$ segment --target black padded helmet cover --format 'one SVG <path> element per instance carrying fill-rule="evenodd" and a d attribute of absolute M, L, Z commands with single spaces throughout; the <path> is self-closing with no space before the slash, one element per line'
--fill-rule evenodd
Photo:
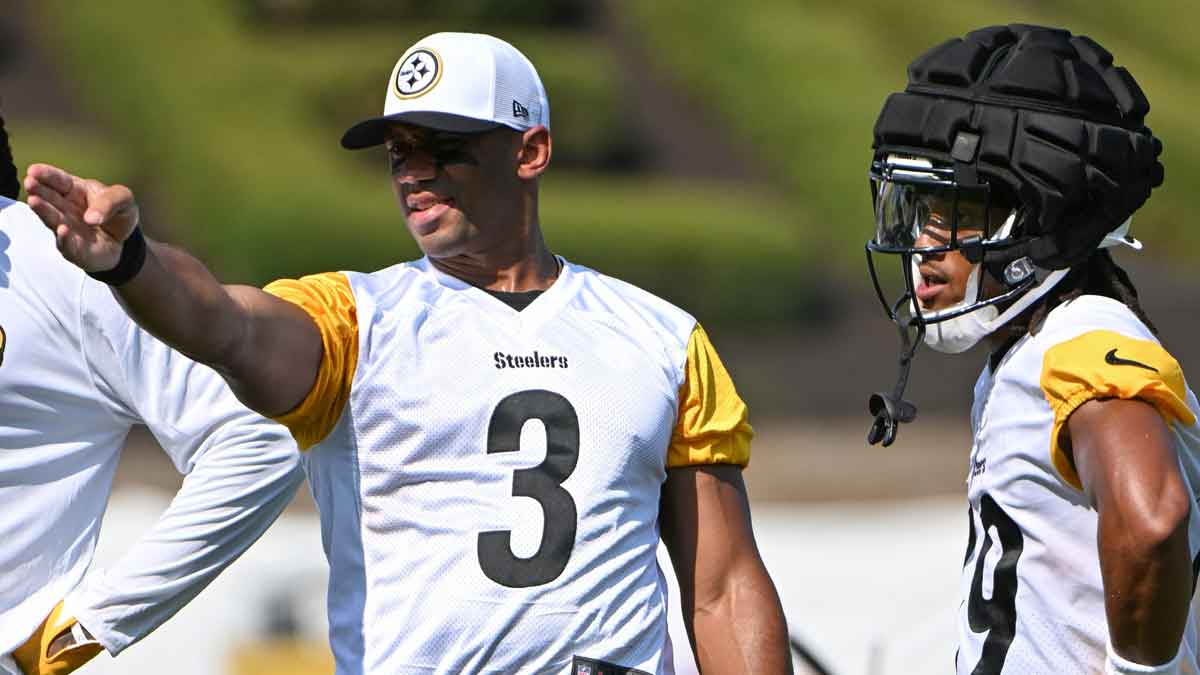
<path fill-rule="evenodd" d="M 1029 238 L 1025 252 L 1042 268 L 1061 269 L 1084 260 L 1107 234 L 1138 210 L 1163 179 L 1160 142 L 1143 123 L 1150 105 L 1135 80 L 1124 68 L 1113 66 L 1112 55 L 1091 39 L 1057 29 L 1024 25 L 986 27 L 932 48 L 909 65 L 906 91 L 890 95 L 873 129 L 876 161 L 892 154 L 916 155 L 967 166 L 996 192 L 1017 200 L 1024 212 L 1020 228 L 1014 235 Z M 954 148 L 961 132 L 978 136 L 978 144 L 967 143 L 968 155 Z"/>

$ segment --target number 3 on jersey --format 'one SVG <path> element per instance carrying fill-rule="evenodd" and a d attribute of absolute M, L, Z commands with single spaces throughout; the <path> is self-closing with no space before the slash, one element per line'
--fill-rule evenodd
<path fill-rule="evenodd" d="M 487 454 L 519 451 L 521 430 L 527 420 L 538 419 L 543 423 L 546 435 L 546 458 L 536 467 L 514 470 L 512 496 L 529 497 L 539 501 L 544 517 L 542 537 L 537 552 L 529 558 L 520 558 L 513 554 L 511 546 L 512 530 L 480 532 L 477 548 L 481 570 L 492 580 L 507 587 L 522 588 L 546 584 L 557 578 L 565 569 L 574 544 L 577 526 L 577 509 L 572 497 L 561 485 L 576 468 L 579 450 L 579 424 L 575 410 L 569 401 L 559 394 L 544 390 L 527 390 L 512 394 L 501 400 L 494 410 L 489 423 L 487 437 Z"/>

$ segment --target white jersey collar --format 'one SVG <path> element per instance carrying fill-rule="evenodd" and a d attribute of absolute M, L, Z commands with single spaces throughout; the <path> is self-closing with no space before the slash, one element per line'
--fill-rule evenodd
<path fill-rule="evenodd" d="M 480 309 L 496 317 L 525 329 L 537 327 L 557 314 L 558 310 L 569 300 L 576 285 L 577 273 L 574 265 L 561 256 L 555 256 L 561 265 L 558 277 L 555 282 L 523 310 L 518 311 L 487 292 L 459 278 L 439 270 L 426 256 L 412 263 L 413 266 L 427 275 L 443 287 L 461 293 Z"/>

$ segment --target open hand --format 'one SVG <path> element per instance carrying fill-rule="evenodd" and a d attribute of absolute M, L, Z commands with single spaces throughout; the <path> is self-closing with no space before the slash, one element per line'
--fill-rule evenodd
<path fill-rule="evenodd" d="M 131 190 L 121 185 L 108 185 L 97 180 L 80 178 L 54 166 L 34 163 L 28 169 L 24 182 L 29 206 L 55 235 L 58 249 L 66 259 L 87 272 L 102 272 L 116 267 L 120 259 L 124 242 L 139 224 L 139 210 Z"/>

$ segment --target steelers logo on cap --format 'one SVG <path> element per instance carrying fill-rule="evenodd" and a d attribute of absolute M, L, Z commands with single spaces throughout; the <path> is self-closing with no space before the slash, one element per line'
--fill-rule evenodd
<path fill-rule="evenodd" d="M 435 52 L 427 48 L 420 48 L 412 51 L 405 56 L 397 70 L 394 83 L 394 92 L 398 97 L 403 99 L 414 98 L 422 95 L 434 87 L 440 79 L 442 73 L 441 60 Z"/>

